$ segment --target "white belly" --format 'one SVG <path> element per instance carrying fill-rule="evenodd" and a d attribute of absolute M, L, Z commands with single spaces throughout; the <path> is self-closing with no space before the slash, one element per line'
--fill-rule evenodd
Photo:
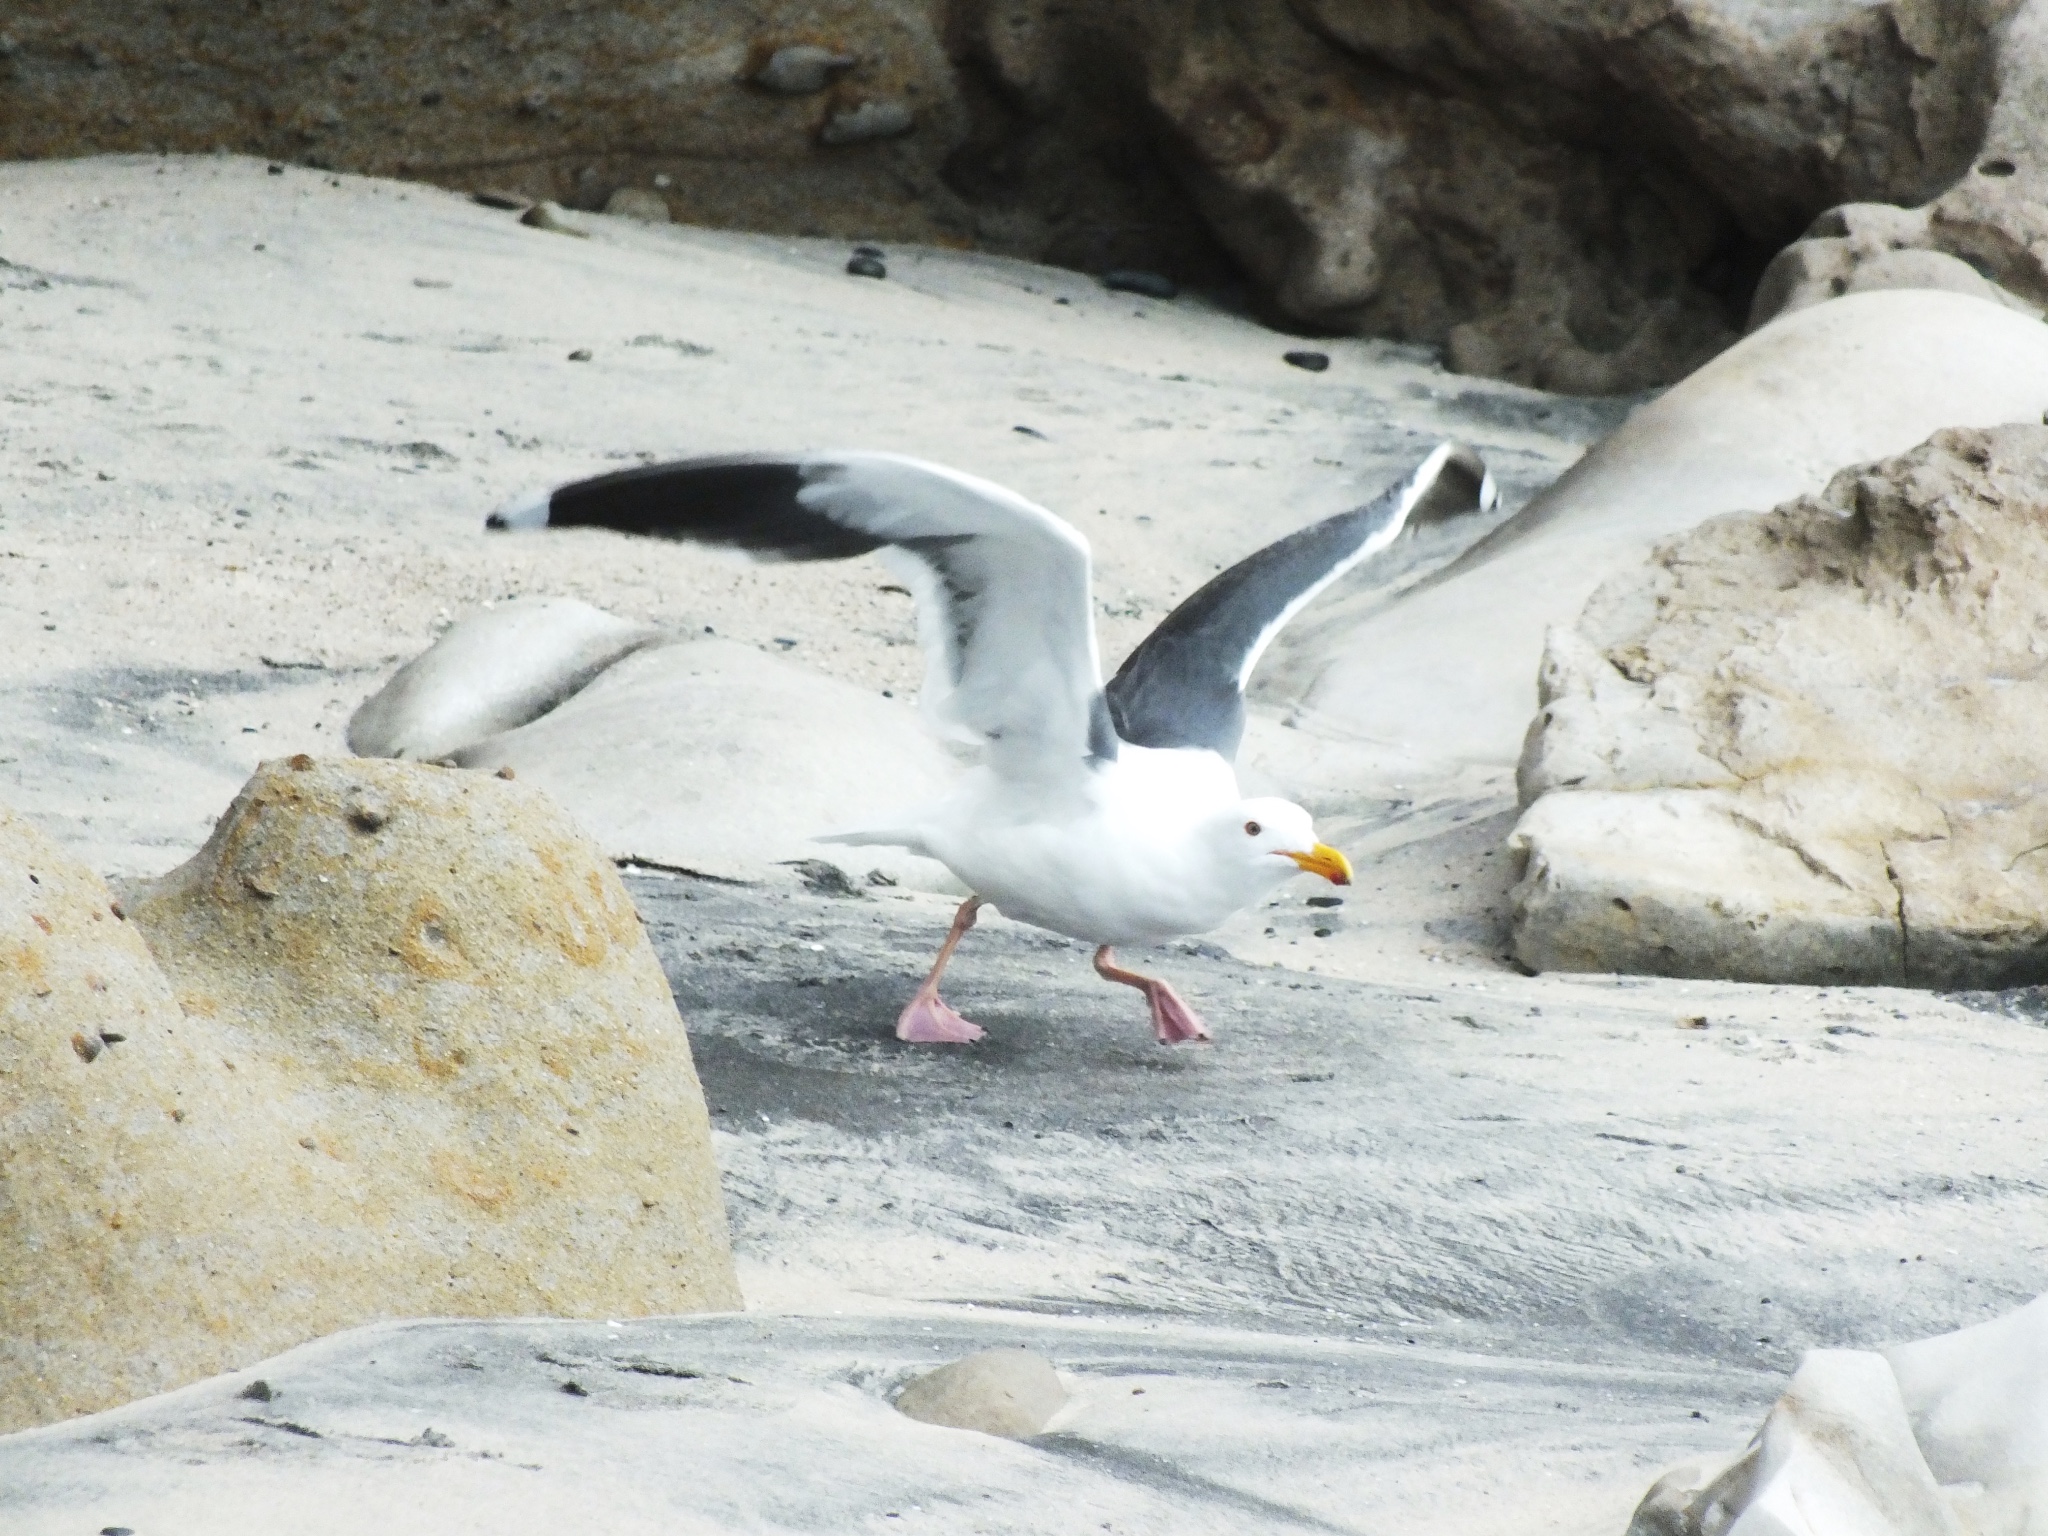
<path fill-rule="evenodd" d="M 927 845 L 964 883 L 1007 916 L 1095 944 L 1143 943 L 1207 931 L 1243 905 L 1247 894 L 1220 880 L 1204 844 L 1189 837 L 1197 825 L 1238 800 L 1234 774 L 1215 754 L 1153 751 L 1126 745 L 1118 761 L 1095 772 L 1084 788 L 1034 795 L 980 772 L 935 814 Z"/>

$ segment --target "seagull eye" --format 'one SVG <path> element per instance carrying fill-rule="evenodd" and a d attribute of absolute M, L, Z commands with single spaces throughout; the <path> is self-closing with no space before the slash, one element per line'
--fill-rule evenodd
<path fill-rule="evenodd" d="M 1256 837 L 1260 835 L 1262 830 L 1261 825 L 1256 821 L 1249 821 L 1244 824 L 1244 831 L 1249 836 Z"/>

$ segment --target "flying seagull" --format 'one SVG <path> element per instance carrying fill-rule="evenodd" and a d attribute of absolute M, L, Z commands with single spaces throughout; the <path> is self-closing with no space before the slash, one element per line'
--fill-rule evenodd
<path fill-rule="evenodd" d="M 1288 535 L 1219 574 L 1172 611 L 1103 686 L 1091 611 L 1089 544 L 1072 526 L 1004 487 L 934 463 L 882 452 L 710 457 L 624 470 L 515 499 L 488 518 L 489 529 L 588 527 L 738 549 L 764 560 L 834 560 L 878 551 L 916 596 L 927 669 L 921 707 L 942 733 L 981 745 L 981 760 L 954 793 L 887 826 L 823 838 L 824 842 L 900 846 L 942 862 L 970 888 L 928 976 L 899 1016 L 896 1034 L 908 1042 L 972 1042 L 984 1033 L 939 998 L 942 972 L 984 903 L 1022 921 L 1094 944 L 1097 974 L 1143 992 L 1160 1043 L 1209 1039 L 1204 1023 L 1166 981 L 1118 966 L 1113 949 L 1207 931 L 1304 870 L 1347 885 L 1352 873 L 1344 854 L 1316 839 L 1308 811 L 1283 799 L 1241 797 L 1232 763 L 1244 727 L 1244 685 L 1277 631 L 1321 590 L 1395 541 L 1411 518 L 1490 508 L 1497 497 L 1490 473 L 1471 450 L 1446 442 L 1376 500 Z"/>

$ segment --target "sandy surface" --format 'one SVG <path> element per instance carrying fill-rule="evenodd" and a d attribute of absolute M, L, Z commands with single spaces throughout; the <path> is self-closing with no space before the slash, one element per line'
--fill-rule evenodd
<path fill-rule="evenodd" d="M 2048 1035 L 2015 1000 L 1517 975 L 1501 961 L 1507 791 L 1484 772 L 1334 805 L 1323 828 L 1361 863 L 1342 908 L 1306 907 L 1306 883 L 1201 942 L 1152 956 L 1219 1026 L 1213 1049 L 1154 1048 L 1131 995 L 1095 981 L 1079 948 L 991 918 L 960 952 L 952 996 L 991 1036 L 972 1052 L 903 1050 L 887 1029 L 944 925 L 946 902 L 911 890 L 833 901 L 784 885 L 634 881 L 699 1053 L 752 1307 L 804 1321 L 652 1325 L 644 1346 L 751 1352 L 772 1389 L 837 1404 L 764 1473 L 816 1494 L 787 1529 L 910 1528 L 833 1492 L 830 1447 L 868 1446 L 897 1472 L 930 1464 L 932 1446 L 862 1423 L 929 1325 L 965 1348 L 1029 1336 L 1073 1373 L 1118 1381 L 1150 1334 L 1180 1407 L 1152 1428 L 1084 1416 L 1055 1444 L 975 1450 L 1009 1500 L 987 1529 L 1050 1530 L 1038 1488 L 1130 1499 L 1128 1529 L 1193 1529 L 1187 1510 L 1228 1511 L 1237 1529 L 1618 1530 L 1660 1460 L 1736 1446 L 1801 1348 L 1942 1332 L 2031 1297 L 2048 1258 L 2036 1130 Z M 587 241 L 539 231 L 442 193 L 237 159 L 0 166 L 0 792 L 106 873 L 149 874 L 186 856 L 260 756 L 336 750 L 347 713 L 456 614 L 521 593 L 565 593 L 693 635 L 711 631 L 879 692 L 915 687 L 908 604 L 870 564 L 765 570 L 604 535 L 485 539 L 480 515 L 512 489 L 653 456 L 757 446 L 874 446 L 930 455 L 1015 486 L 1081 525 L 1095 544 L 1106 662 L 1219 565 L 1290 528 L 1369 497 L 1447 433 L 1477 444 L 1521 503 L 1621 412 L 1445 375 L 1417 352 L 1343 341 L 1320 376 L 1281 363 L 1294 341 L 1202 304 L 1110 296 L 1080 276 L 952 254 L 894 251 L 887 283 L 846 277 L 843 247 L 586 219 Z M 316 1441 L 219 1427 L 217 1384 L 125 1411 L 149 1433 L 99 1438 L 101 1420 L 0 1441 L 0 1487 L 20 1487 L 7 1528 L 193 1528 L 202 1490 L 224 1490 L 218 1531 L 258 1529 L 281 1491 L 381 1487 L 393 1509 L 419 1508 L 405 1454 L 298 1462 Z M 569 1436 L 510 1386 L 451 1404 L 404 1372 L 381 1384 L 356 1374 L 336 1434 L 416 1436 L 411 1396 L 495 1434 Z M 556 1459 L 557 1489 L 611 1469 L 643 1408 Z M 516 1480 L 477 1491 L 480 1530 L 553 1506 Z M 306 1355 L 334 1382 L 381 1346 L 357 1334 Z M 461 1339 L 531 1360 L 551 1339 L 470 1324 Z M 1284 775 L 1296 743 L 1268 717 L 1246 756 Z M 1328 1490 L 1272 1470 L 1321 1465 Z"/>

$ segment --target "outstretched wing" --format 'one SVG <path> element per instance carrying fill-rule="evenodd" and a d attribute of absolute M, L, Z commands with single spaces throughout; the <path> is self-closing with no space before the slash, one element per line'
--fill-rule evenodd
<path fill-rule="evenodd" d="M 1433 519 L 1491 507 L 1498 497 L 1489 470 L 1472 450 L 1449 442 L 1439 445 L 1414 472 L 1366 506 L 1326 519 L 1281 539 L 1225 570 L 1176 607 L 1129 657 L 1105 691 L 1116 734 L 1131 744 L 1159 748 L 1206 748 L 1232 759 L 1244 727 L 1243 691 L 1259 659 L 1278 631 L 1307 603 L 1357 565 L 1389 546 L 1411 520 Z"/>
<path fill-rule="evenodd" d="M 580 526 L 735 548 L 767 560 L 834 560 L 880 550 L 916 594 L 927 673 L 921 702 L 940 728 L 988 744 L 990 763 L 1002 774 L 1034 776 L 1116 756 L 1090 610 L 1090 553 L 1084 538 L 1052 514 L 998 485 L 928 462 L 887 453 L 849 452 L 800 457 L 728 456 L 637 468 L 573 483 L 506 504 L 486 524 L 493 529 Z"/>

